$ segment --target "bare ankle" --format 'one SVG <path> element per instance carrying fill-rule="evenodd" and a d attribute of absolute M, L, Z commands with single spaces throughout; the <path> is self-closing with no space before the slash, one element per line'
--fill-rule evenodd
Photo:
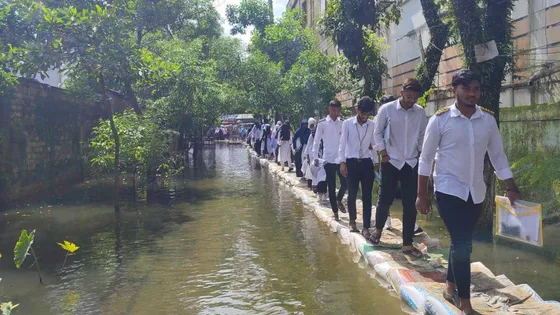
<path fill-rule="evenodd" d="M 471 299 L 465 299 L 461 298 L 461 302 L 460 306 L 461 310 L 466 312 L 474 310 L 473 309 L 470 300 Z"/>
<path fill-rule="evenodd" d="M 455 283 L 454 283 L 447 281 L 446 283 L 448 292 L 451 293 L 455 291 L 456 291 L 457 288 Z"/>

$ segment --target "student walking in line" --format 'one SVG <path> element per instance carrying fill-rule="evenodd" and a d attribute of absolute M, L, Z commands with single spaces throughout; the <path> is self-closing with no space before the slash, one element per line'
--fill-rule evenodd
<path fill-rule="evenodd" d="M 338 211 L 346 214 L 346 210 L 342 202 L 342 200 L 347 189 L 347 182 L 345 177 L 340 174 L 340 167 L 338 159 L 338 151 L 343 122 L 340 118 L 341 104 L 337 99 L 330 101 L 328 108 L 330 114 L 318 123 L 317 130 L 314 138 L 313 151 L 314 165 L 318 167 L 319 163 L 318 153 L 321 142 L 323 145 L 323 158 L 326 162 L 325 167 L 329 198 L 334 216 L 335 220 L 339 220 Z M 337 173 L 340 181 L 340 188 L 337 196 L 336 189 L 336 179 Z"/>
<path fill-rule="evenodd" d="M 413 246 L 414 228 L 417 214 L 415 205 L 417 182 L 418 159 L 422 146 L 427 119 L 424 109 L 416 104 L 422 90 L 419 82 L 415 79 L 409 78 L 404 83 L 399 99 L 381 106 L 376 117 L 375 131 L 374 133 L 376 146 L 382 157 L 381 170 L 381 184 L 379 188 L 379 195 L 376 212 L 376 227 L 370 238 L 373 244 L 379 244 L 382 232 L 388 216 L 390 208 L 395 198 L 397 183 L 400 182 L 401 187 L 403 211 L 403 228 L 402 233 L 403 245 L 402 249 L 403 253 L 418 258 L 423 256 L 422 252 Z"/>
<path fill-rule="evenodd" d="M 443 294 L 444 298 L 462 310 L 462 314 L 479 314 L 474 312 L 470 300 L 470 285 L 471 279 L 470 260 L 473 232 L 481 212 L 486 193 L 486 187 L 483 175 L 485 155 L 489 156 L 498 178 L 507 184 L 507 195 L 513 205 L 519 197 L 519 191 L 515 184 L 508 160 L 504 152 L 502 139 L 492 112 L 486 108 L 478 106 L 481 93 L 480 76 L 469 70 L 461 70 L 453 75 L 452 82 L 455 104 L 441 109 L 431 118 L 427 127 L 419 164 L 418 193 L 416 204 L 418 211 L 423 214 L 429 213 L 428 181 L 432 168 L 432 164 L 435 158 L 435 170 L 433 175 L 437 207 L 451 238 L 451 245 L 447 275 L 447 288 Z"/>
<path fill-rule="evenodd" d="M 293 137 L 289 121 L 285 121 L 285 123 L 281 126 L 279 134 L 279 143 L 280 147 L 279 152 L 280 158 L 280 162 L 282 166 L 282 172 L 287 165 L 289 167 L 288 172 L 292 171 L 293 169 L 291 165 L 292 164 L 291 151 L 291 145 Z"/>
<path fill-rule="evenodd" d="M 247 144 L 253 148 L 253 144 L 252 140 L 254 127 L 254 124 L 253 124 L 248 128 L 247 135 Z"/>
<path fill-rule="evenodd" d="M 274 146 L 274 151 L 275 161 L 277 165 L 280 165 L 279 158 L 280 160 L 279 151 L 280 148 L 279 143 L 280 129 L 282 125 L 282 121 L 278 121 L 272 133 L 272 135 Z"/>
<path fill-rule="evenodd" d="M 302 169 L 303 179 L 307 180 L 308 188 L 311 189 L 312 187 L 312 181 L 310 169 L 309 165 L 311 164 L 310 155 L 312 147 L 313 142 L 313 138 L 311 134 L 312 134 L 316 127 L 316 121 L 312 116 L 308 120 L 309 135 L 307 136 L 307 140 L 305 144 L 302 149 Z"/>
<path fill-rule="evenodd" d="M 373 185 L 375 178 L 374 164 L 378 163 L 377 151 L 374 151 L 375 145 L 373 134 L 375 126 L 373 120 L 368 119 L 374 113 L 374 103 L 372 99 L 368 97 L 364 97 L 358 100 L 356 108 L 356 116 L 343 122 L 342 133 L 339 146 L 340 173 L 347 178 L 348 184 L 348 210 L 350 218 L 349 224 L 352 232 L 359 232 L 356 222 L 357 216 L 356 201 L 358 189 L 361 184 L 362 190 L 363 214 L 363 235 L 369 236 L 369 230 L 371 223 L 372 201 L 372 195 Z"/>
<path fill-rule="evenodd" d="M 293 147 L 295 151 L 294 158 L 296 169 L 296 176 L 299 178 L 303 177 L 302 166 L 302 153 L 304 148 L 307 144 L 308 139 L 311 132 L 308 126 L 308 120 L 302 120 L 300 126 L 296 131 L 293 138 Z"/>
<path fill-rule="evenodd" d="M 262 129 L 260 123 L 256 123 L 254 128 L 253 129 L 253 135 L 254 149 L 258 156 L 260 157 L 261 155 L 261 151 L 262 133 Z"/>
<path fill-rule="evenodd" d="M 266 124 L 263 129 L 262 146 L 263 156 L 267 159 L 271 159 L 273 155 L 272 142 L 272 131 L 269 124 Z"/>
<path fill-rule="evenodd" d="M 381 101 L 381 105 L 383 105 L 387 103 L 395 101 L 397 99 L 392 95 L 386 95 L 382 97 Z M 391 216 L 389 211 L 387 219 L 385 224 L 384 229 L 392 229 L 392 221 Z M 414 231 L 414 235 L 418 235 L 424 232 L 422 228 L 415 223 Z M 401 191 L 400 187 L 398 185 L 396 194 L 396 198 L 402 198 Z M 374 121 L 376 121 L 375 118 Z"/>
<path fill-rule="evenodd" d="M 308 180 L 308 186 L 316 195 L 320 202 L 323 202 L 327 200 L 327 195 L 326 172 L 324 168 L 325 160 L 323 160 L 323 146 L 322 139 L 319 145 L 318 154 L 318 164 L 316 165 L 313 160 L 313 144 L 317 129 L 317 124 L 312 117 L 308 122 L 312 130 L 310 137 L 309 136 L 307 151 L 308 170 L 306 173 L 306 177 Z"/>

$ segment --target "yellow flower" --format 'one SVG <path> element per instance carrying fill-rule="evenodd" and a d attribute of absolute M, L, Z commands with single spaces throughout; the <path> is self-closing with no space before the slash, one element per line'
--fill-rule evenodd
<path fill-rule="evenodd" d="M 71 242 L 65 240 L 64 243 L 65 244 L 60 243 L 56 243 L 60 246 L 65 250 L 71 254 L 75 253 L 79 248 L 80 247 Z"/>

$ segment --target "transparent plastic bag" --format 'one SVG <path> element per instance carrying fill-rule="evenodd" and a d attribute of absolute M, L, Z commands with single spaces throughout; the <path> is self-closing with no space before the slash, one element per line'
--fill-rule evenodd
<path fill-rule="evenodd" d="M 542 228 L 542 205 L 521 200 L 516 201 L 514 206 L 511 205 L 508 198 L 501 196 L 496 196 L 496 223 L 495 234 L 498 236 L 525 243 L 536 246 L 543 247 Z"/>

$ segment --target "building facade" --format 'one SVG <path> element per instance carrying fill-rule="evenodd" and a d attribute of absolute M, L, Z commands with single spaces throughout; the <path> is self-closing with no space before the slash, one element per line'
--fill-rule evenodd
<path fill-rule="evenodd" d="M 560 101 L 560 40 L 560 0 L 516 0 L 512 18 L 514 22 L 513 40 L 514 52 L 514 70 L 509 73 L 505 79 L 501 102 L 501 107 L 509 107 L 556 102 Z M 402 17 L 398 24 L 393 24 L 381 32 L 390 48 L 384 52 L 389 67 L 389 76 L 384 79 L 383 86 L 385 94 L 398 95 L 406 78 L 415 76 L 416 68 L 422 60 L 422 52 L 430 41 L 429 31 L 424 18 L 420 0 L 396 0 L 401 7 Z M 441 107 L 451 104 L 454 101 L 450 92 L 451 75 L 462 67 L 462 48 L 456 44 L 445 49 L 440 63 L 439 72 L 434 79 L 434 85 L 437 97 L 433 97 L 428 101 L 427 110 L 430 115 Z M 339 54 L 338 50 L 331 40 L 322 36 L 317 23 L 326 8 L 326 0 L 289 0 L 287 9 L 301 9 L 306 13 L 307 25 L 316 33 L 318 47 L 327 54 Z M 346 103 L 351 102 L 351 97 L 346 93 L 340 97 Z"/>
<path fill-rule="evenodd" d="M 514 70 L 509 73 L 503 82 L 504 88 L 501 98 L 501 107 L 510 107 L 555 102 L 559 101 L 560 94 L 558 88 L 560 76 L 560 0 L 520 0 L 515 2 L 515 6 L 512 16 L 514 24 L 513 39 L 513 48 Z M 390 77 L 386 78 L 383 84 L 385 93 L 397 95 L 400 90 L 405 79 L 415 75 L 416 68 L 422 59 L 422 51 L 430 41 L 429 31 L 423 15 L 420 0 L 401 1 L 402 17 L 398 25 L 394 24 L 385 30 L 383 35 L 390 47 L 385 53 L 388 63 Z M 441 61 L 438 74 L 434 79 L 434 88 L 444 93 L 438 93 L 438 97 L 431 99 L 428 104 L 427 111 L 432 114 L 438 108 L 451 104 L 453 99 L 449 90 L 453 73 L 462 68 L 462 48 L 456 44 L 445 49 Z"/>

